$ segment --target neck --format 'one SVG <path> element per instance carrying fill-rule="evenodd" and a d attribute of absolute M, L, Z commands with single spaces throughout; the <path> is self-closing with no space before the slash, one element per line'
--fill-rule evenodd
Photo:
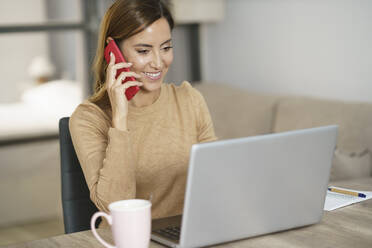
<path fill-rule="evenodd" d="M 161 88 L 157 89 L 159 90 L 149 92 L 141 89 L 132 99 L 129 103 L 133 106 L 136 107 L 143 107 L 148 106 L 152 104 L 159 98 L 161 90 Z"/>

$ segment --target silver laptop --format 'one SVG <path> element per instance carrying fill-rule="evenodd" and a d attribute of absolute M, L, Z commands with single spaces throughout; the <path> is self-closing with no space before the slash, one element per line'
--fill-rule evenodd
<path fill-rule="evenodd" d="M 331 164 L 336 142 L 337 126 L 322 127 L 258 136 L 219 141 L 193 145 L 191 150 L 183 215 L 168 218 L 153 220 L 152 227 L 152 239 L 170 247 L 198 247 L 211 245 L 289 229 L 317 223 L 321 220 L 330 173 Z"/>

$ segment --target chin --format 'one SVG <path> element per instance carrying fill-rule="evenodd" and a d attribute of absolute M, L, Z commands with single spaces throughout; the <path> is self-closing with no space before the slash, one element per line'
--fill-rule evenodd
<path fill-rule="evenodd" d="M 154 91 L 156 91 L 160 89 L 162 84 L 162 80 L 159 80 L 159 82 L 144 82 L 144 85 L 140 88 L 142 89 L 149 92 Z"/>

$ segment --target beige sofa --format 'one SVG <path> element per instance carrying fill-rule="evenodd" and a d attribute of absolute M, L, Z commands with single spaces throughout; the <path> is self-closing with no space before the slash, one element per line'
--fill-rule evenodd
<path fill-rule="evenodd" d="M 202 82 L 204 83 L 194 85 L 204 96 L 209 107 L 214 124 L 216 133 L 219 139 L 226 139 L 285 131 L 334 124 L 339 125 L 338 141 L 331 171 L 331 181 L 372 176 L 372 161 L 371 157 L 372 145 L 372 103 L 362 103 L 339 101 L 296 96 L 286 96 L 257 94 L 223 84 Z"/>

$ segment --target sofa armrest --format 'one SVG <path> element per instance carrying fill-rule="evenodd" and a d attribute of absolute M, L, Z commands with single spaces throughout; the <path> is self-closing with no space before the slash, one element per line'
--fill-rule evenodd
<path fill-rule="evenodd" d="M 331 180 L 339 180 L 351 178 L 355 175 L 364 176 L 371 176 L 372 168 L 372 163 L 370 154 L 365 154 L 365 151 L 372 152 L 372 103 L 351 102 L 321 99 L 306 97 L 284 97 L 278 103 L 273 128 L 273 132 L 279 132 L 335 124 L 339 126 L 337 146 L 338 155 L 336 154 L 331 174 Z M 347 163 L 350 168 L 347 168 Z"/>

